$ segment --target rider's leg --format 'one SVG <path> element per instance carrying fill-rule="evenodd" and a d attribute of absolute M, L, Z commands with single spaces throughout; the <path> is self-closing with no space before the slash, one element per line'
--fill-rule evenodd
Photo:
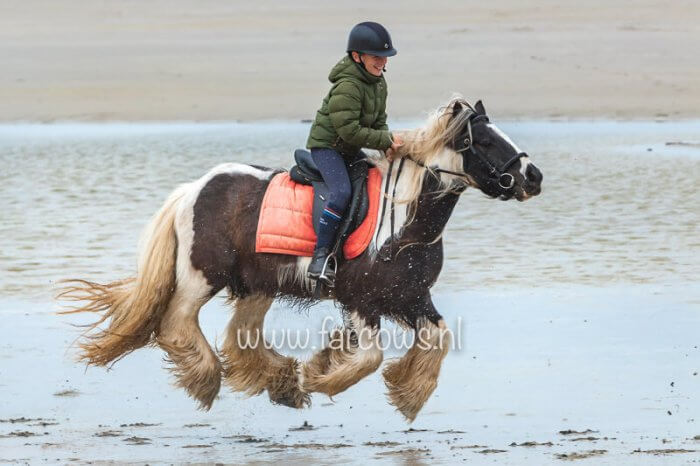
<path fill-rule="evenodd" d="M 311 149 L 312 157 L 329 189 L 329 198 L 326 203 L 324 210 L 321 216 L 317 242 L 308 272 L 311 278 L 316 278 L 320 276 L 327 258 L 333 247 L 337 231 L 351 197 L 352 189 L 345 162 L 340 154 L 334 149 Z"/>

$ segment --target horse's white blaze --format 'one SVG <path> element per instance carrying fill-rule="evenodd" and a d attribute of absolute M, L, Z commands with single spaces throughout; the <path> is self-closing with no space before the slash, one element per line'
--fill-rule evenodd
<path fill-rule="evenodd" d="M 526 156 L 522 156 L 521 158 L 520 156 L 520 163 L 521 165 L 520 172 L 524 179 L 527 179 L 527 173 L 526 175 L 528 165 L 531 163 L 530 158 Z"/>
<path fill-rule="evenodd" d="M 524 152 L 510 139 L 511 138 L 493 123 L 488 123 L 488 126 L 510 145 L 519 155 Z M 522 155 L 519 159 L 520 163 L 520 172 L 523 177 L 523 179 L 527 179 L 526 171 L 528 166 L 531 162 L 526 155 Z"/>
<path fill-rule="evenodd" d="M 513 149 L 518 153 L 522 152 L 518 146 L 510 139 L 510 137 L 494 124 L 492 123 L 488 123 L 487 126 L 493 130 L 497 134 L 509 144 L 510 144 Z"/>

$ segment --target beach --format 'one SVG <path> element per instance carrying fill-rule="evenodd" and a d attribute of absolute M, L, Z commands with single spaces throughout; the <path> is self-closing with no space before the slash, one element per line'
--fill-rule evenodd
<path fill-rule="evenodd" d="M 213 120 L 312 119 L 328 89 L 327 73 L 344 54 L 347 32 L 354 23 L 371 19 L 388 25 L 399 54 L 390 60 L 387 73 L 390 118 L 411 118 L 424 114 L 459 92 L 471 102 L 481 99 L 500 118 L 577 118 L 668 119 L 697 117 L 700 100 L 700 69 L 690 47 L 700 41 L 700 4 L 691 0 L 669 3 L 658 0 L 623 2 L 590 1 L 580 4 L 550 0 L 527 4 L 509 0 L 497 4 L 438 1 L 377 2 L 360 0 L 349 6 L 320 0 L 288 3 L 192 1 L 55 2 L 6 0 L 0 8 L 0 55 L 3 59 L 3 71 L 0 75 L 0 121 Z"/>
<path fill-rule="evenodd" d="M 689 1 L 565 2 L 353 2 L 352 6 L 319 1 L 289 3 L 189 1 L 60 2 L 7 0 L 0 5 L 0 200 L 0 464 L 391 464 L 626 465 L 697 464 L 700 460 L 700 284 L 700 204 L 700 68 L 692 46 L 700 41 L 700 3 Z M 458 92 L 471 102 L 482 98 L 492 122 L 520 146 L 543 173 L 542 194 L 525 202 L 493 200 L 472 188 L 463 193 L 443 234 L 445 258 L 441 276 L 430 291 L 454 338 L 434 393 L 412 424 L 389 404 L 380 370 L 333 398 L 314 393 L 311 408 L 297 410 L 271 404 L 266 394 L 249 398 L 223 386 L 210 411 L 202 411 L 175 383 L 161 348 L 146 348 L 128 355 L 108 369 L 78 363 L 75 343 L 94 315 L 58 315 L 68 304 L 54 299 L 63 279 L 82 278 L 102 283 L 134 275 L 140 232 L 176 186 L 195 180 L 220 163 L 235 162 L 289 169 L 294 149 L 304 146 L 312 118 L 328 88 L 327 73 L 344 52 L 346 32 L 353 24 L 370 18 L 388 25 L 399 53 L 387 67 L 390 128 L 415 128 L 424 124 L 427 114 Z M 327 343 L 328 332 L 341 322 L 340 311 L 327 300 L 304 311 L 276 301 L 264 322 L 267 336 L 285 336 L 278 351 L 305 360 Z M 199 319 L 211 347 L 221 348 L 232 309 L 223 292 L 204 305 Z M 394 322 L 382 321 L 391 343 L 405 336 Z M 405 353 L 405 345 L 384 350 L 384 363 Z M 300 335 L 309 337 L 303 348 L 291 342 Z"/>
<path fill-rule="evenodd" d="M 311 408 L 299 411 L 270 404 L 265 395 L 249 399 L 224 389 L 210 412 L 196 411 L 193 401 L 171 386 L 169 375 L 162 367 L 162 351 L 151 349 L 138 351 L 116 364 L 109 372 L 75 364 L 65 352 L 76 331 L 44 305 L 3 300 L 1 412 L 0 425 L 0 462 L 12 464 L 62 463 L 79 464 L 135 463 L 142 464 L 267 464 L 278 461 L 287 464 L 457 464 L 559 464 L 575 460 L 577 464 L 637 465 L 642 464 L 693 464 L 700 456 L 700 427 L 698 423 L 699 352 L 696 334 L 700 289 L 668 286 L 621 286 L 604 288 L 583 286 L 511 292 L 489 291 L 439 294 L 436 303 L 455 332 L 460 331 L 463 347 L 452 349 L 443 366 L 440 385 L 415 422 L 409 426 L 386 401 L 379 372 L 332 399 L 314 394 Z M 268 330 L 318 328 L 323 315 L 338 316 L 327 304 L 316 308 L 307 316 L 292 313 L 276 304 L 266 322 Z M 217 299 L 202 310 L 202 326 L 207 337 L 221 336 L 230 309 Z"/>
<path fill-rule="evenodd" d="M 574 460 L 581 464 L 687 464 L 700 458 L 700 402 L 697 396 L 700 367 L 697 336 L 700 302 L 700 250 L 696 186 L 677 182 L 678 172 L 691 180 L 700 178 L 700 153 L 696 133 L 698 122 L 597 122 L 505 121 L 498 125 L 527 150 L 545 175 L 544 193 L 524 203 L 496 201 L 469 189 L 462 197 L 445 232 L 445 266 L 432 294 L 457 344 L 448 352 L 435 393 L 411 425 L 387 401 L 379 371 L 332 399 L 314 394 L 311 408 L 299 411 L 272 405 L 265 395 L 248 398 L 223 387 L 212 409 L 206 413 L 174 385 L 159 348 L 136 350 L 108 370 L 78 364 L 75 342 L 92 316 L 55 315 L 65 304 L 52 299 L 63 278 L 83 278 L 104 282 L 132 275 L 140 231 L 174 186 L 195 178 L 224 160 L 288 167 L 291 148 L 303 141 L 309 125 L 297 122 L 221 123 L 89 123 L 0 125 L 0 164 L 11 168 L 0 175 L 0 191 L 8 214 L 0 226 L 0 461 L 12 464 L 59 463 L 218 464 L 307 463 L 453 464 L 457 462 L 512 464 L 553 464 Z M 327 341 L 328 332 L 339 320 L 339 312 L 327 301 L 303 313 L 277 302 L 266 319 L 266 332 L 294 335 L 310 331 L 309 346 L 283 345 L 278 351 L 306 360 Z M 204 306 L 199 319 L 210 344 L 220 347 L 231 309 L 222 294 Z M 400 356 L 407 348 L 388 346 L 384 360 Z M 406 127 L 422 124 L 420 119 L 397 122 Z"/>

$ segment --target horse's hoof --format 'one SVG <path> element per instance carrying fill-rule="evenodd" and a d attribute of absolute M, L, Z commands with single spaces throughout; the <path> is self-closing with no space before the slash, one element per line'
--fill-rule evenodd
<path fill-rule="evenodd" d="M 273 404 L 277 404 L 297 409 L 302 409 L 311 405 L 310 395 L 297 389 L 286 393 L 269 393 L 270 400 Z"/>
<path fill-rule="evenodd" d="M 267 387 L 269 397 L 272 403 L 287 406 L 292 408 L 299 409 L 310 406 L 311 402 L 309 394 L 301 389 L 300 382 L 300 364 L 296 359 L 290 358 L 285 358 L 286 362 L 270 380 Z"/>

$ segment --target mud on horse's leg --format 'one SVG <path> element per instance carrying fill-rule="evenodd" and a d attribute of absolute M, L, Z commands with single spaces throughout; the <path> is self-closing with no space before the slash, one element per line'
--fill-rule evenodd
<path fill-rule="evenodd" d="M 328 346 L 314 355 L 304 366 L 303 370 L 304 378 L 304 390 L 308 392 L 319 392 L 332 396 L 345 390 L 376 370 L 382 362 L 383 357 L 379 332 L 379 320 L 368 321 L 360 317 L 357 312 L 352 312 L 345 320 L 344 328 L 333 330 Z"/>
<path fill-rule="evenodd" d="M 224 382 L 234 390 L 244 392 L 250 396 L 257 395 L 267 389 L 271 402 L 295 408 L 301 408 L 310 404 L 310 396 L 301 390 L 299 362 L 293 358 L 282 356 L 266 344 L 263 332 L 264 318 L 274 299 L 262 296 L 251 296 L 236 300 L 234 314 L 229 323 L 224 345 L 220 352 L 224 369 Z"/>
<path fill-rule="evenodd" d="M 391 402 L 411 423 L 436 388 L 442 362 L 449 349 L 451 338 L 451 333 L 445 324 L 441 316 L 433 309 L 429 317 L 423 316 L 417 319 L 414 326 L 415 336 L 413 345 L 403 357 L 396 361 L 389 363 L 382 372 L 388 389 L 388 397 Z"/>

